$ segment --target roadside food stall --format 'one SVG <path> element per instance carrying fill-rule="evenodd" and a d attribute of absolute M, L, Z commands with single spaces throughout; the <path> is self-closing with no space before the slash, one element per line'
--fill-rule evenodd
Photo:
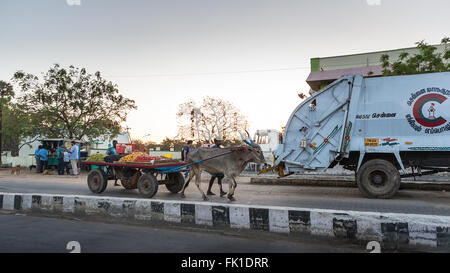
<path fill-rule="evenodd" d="M 53 169 L 57 169 L 58 165 L 57 155 L 56 151 L 58 147 L 58 145 L 62 142 L 64 146 L 68 149 L 72 146 L 71 141 L 75 141 L 77 145 L 81 143 L 80 156 L 80 160 L 84 161 L 88 156 L 88 149 L 89 147 L 86 142 L 79 140 L 75 140 L 63 138 L 48 138 L 44 139 L 39 139 L 39 142 L 40 140 L 42 146 L 47 149 L 49 153 L 48 162 L 48 168 Z"/>

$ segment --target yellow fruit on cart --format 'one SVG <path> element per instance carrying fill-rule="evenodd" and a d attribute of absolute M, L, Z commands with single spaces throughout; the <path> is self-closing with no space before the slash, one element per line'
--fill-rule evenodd
<path fill-rule="evenodd" d="M 134 162 L 134 160 L 139 156 L 143 156 L 147 154 L 140 152 L 135 152 L 137 153 L 133 153 L 125 156 L 120 159 L 119 162 Z"/>

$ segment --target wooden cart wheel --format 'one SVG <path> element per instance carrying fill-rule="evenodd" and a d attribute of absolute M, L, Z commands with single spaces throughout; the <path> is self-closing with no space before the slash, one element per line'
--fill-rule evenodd
<path fill-rule="evenodd" d="M 158 182 L 156 178 L 156 177 L 149 173 L 148 173 L 141 175 L 138 180 L 137 184 L 139 192 L 142 196 L 149 198 L 153 197 L 157 192 L 158 190 Z"/>
<path fill-rule="evenodd" d="M 106 175 L 102 170 L 98 169 L 94 169 L 89 172 L 87 180 L 88 186 L 91 191 L 91 192 L 99 194 L 103 192 L 106 189 L 107 185 L 107 179 Z"/>
<path fill-rule="evenodd" d="M 181 191 L 184 185 L 185 180 L 184 179 L 183 175 L 179 172 L 174 172 L 176 173 L 169 173 L 168 176 L 169 184 L 166 184 L 166 187 L 169 191 L 173 193 L 177 193 Z"/>

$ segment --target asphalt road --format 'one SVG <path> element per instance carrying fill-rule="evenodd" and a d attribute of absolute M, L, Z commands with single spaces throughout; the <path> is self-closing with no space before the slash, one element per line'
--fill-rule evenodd
<path fill-rule="evenodd" d="M 72 251 L 72 247 L 67 248 L 67 244 L 73 240 L 79 243 L 81 253 L 112 253 L 116 252 L 135 253 L 312 253 L 331 253 L 370 252 L 359 245 L 345 245 L 341 242 L 320 241 L 295 238 L 285 238 L 274 235 L 266 236 L 260 234 L 239 236 L 221 233 L 217 231 L 197 230 L 185 230 L 126 225 L 122 224 L 110 224 L 95 222 L 88 222 L 64 219 L 14 215 L 0 215 L 0 253 L 68 253 Z"/>
<path fill-rule="evenodd" d="M 239 177 L 235 197 L 238 204 L 266 205 L 292 207 L 343 210 L 385 212 L 450 216 L 450 192 L 435 191 L 401 190 L 393 199 L 366 199 L 356 188 L 272 185 L 260 185 L 250 184 L 250 177 Z M 76 178 L 68 176 L 43 176 L 25 171 L 18 177 L 11 175 L 3 170 L 0 174 L 0 192 L 37 193 L 96 195 L 88 190 L 85 173 Z M 158 193 L 152 198 L 156 199 L 202 201 L 201 196 L 194 183 L 191 183 L 186 191 L 186 198 L 182 199 L 178 194 L 171 194 L 163 185 L 159 187 Z M 127 190 L 120 186 L 114 188 L 113 181 L 109 181 L 108 187 L 102 195 L 107 196 L 141 198 L 136 190 Z M 211 196 L 210 201 L 228 203 L 228 199 L 217 196 Z M 201 187 L 206 192 L 208 176 L 204 174 Z M 217 183 L 212 187 L 215 193 L 219 192 Z M 228 185 L 224 185 L 224 189 L 228 191 Z"/>

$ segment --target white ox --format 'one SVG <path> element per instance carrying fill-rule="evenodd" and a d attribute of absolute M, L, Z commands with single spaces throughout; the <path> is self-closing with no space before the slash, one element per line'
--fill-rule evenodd
<path fill-rule="evenodd" d="M 191 179 L 195 176 L 195 183 L 205 201 L 209 200 L 200 187 L 201 172 L 205 171 L 211 174 L 224 174 L 224 180 L 228 181 L 229 189 L 227 197 L 232 201 L 235 200 L 233 196 L 237 184 L 235 179 L 245 168 L 248 163 L 252 162 L 260 164 L 266 162 L 260 146 L 254 143 L 247 132 L 250 141 L 243 139 L 249 146 L 239 146 L 224 148 L 199 148 L 190 152 L 187 163 L 200 162 L 189 166 L 189 178 L 185 183 L 181 192 L 181 197 L 185 197 L 184 192 Z"/>

